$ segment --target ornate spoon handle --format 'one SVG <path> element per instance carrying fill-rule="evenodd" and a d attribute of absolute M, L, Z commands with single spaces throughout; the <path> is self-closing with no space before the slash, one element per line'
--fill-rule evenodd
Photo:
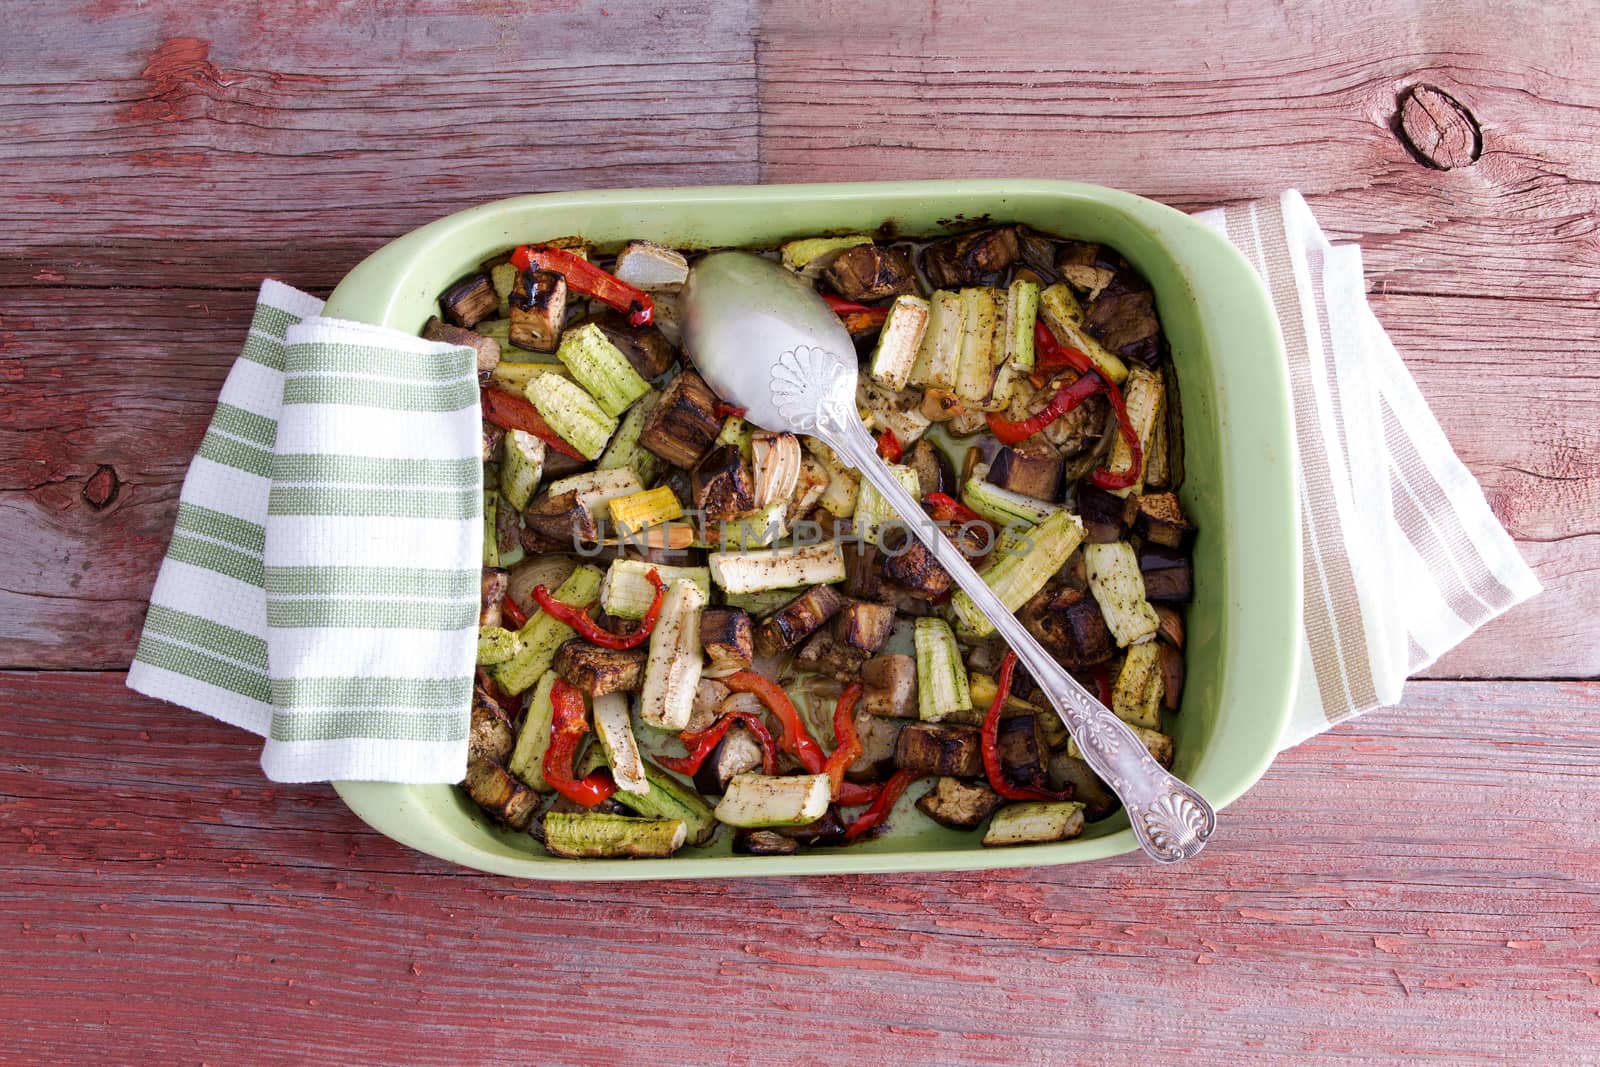
<path fill-rule="evenodd" d="M 1050 657 L 972 568 L 964 555 L 929 522 L 919 520 L 923 511 L 876 454 L 874 444 L 852 406 L 832 402 L 818 410 L 814 432 L 861 473 L 905 520 L 908 530 L 927 546 L 1017 654 L 1066 725 L 1088 764 L 1122 800 L 1137 838 L 1146 853 L 1161 862 L 1177 862 L 1198 854 L 1215 828 L 1215 812 L 1197 792 L 1158 765 L 1132 730 L 1090 694 Z"/>

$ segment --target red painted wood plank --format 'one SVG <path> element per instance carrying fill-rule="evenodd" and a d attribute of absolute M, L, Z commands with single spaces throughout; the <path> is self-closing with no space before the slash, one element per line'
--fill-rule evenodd
<path fill-rule="evenodd" d="M 363 829 L 325 786 L 283 787 L 260 779 L 253 738 L 121 690 L 119 674 L 0 673 L 0 839 L 1 1021 L 14 1059 L 94 1062 L 668 1062 L 774 1064 L 880 1058 L 885 1049 L 926 1062 L 1268 1063 L 1290 1060 L 1580 1063 L 1600 1042 L 1596 861 L 1600 843 L 1600 684 L 1413 684 L 1405 707 L 1340 729 L 1284 756 L 1258 787 L 1225 814 L 1219 838 L 1197 863 L 1169 871 L 1134 860 L 1024 871 L 703 883 L 539 884 L 474 875 L 409 852 Z"/>

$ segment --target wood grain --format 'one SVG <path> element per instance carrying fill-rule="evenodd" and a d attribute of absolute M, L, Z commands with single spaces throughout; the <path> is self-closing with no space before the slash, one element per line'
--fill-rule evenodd
<path fill-rule="evenodd" d="M 1196 863 L 1171 871 L 1131 859 L 1061 868 L 974 873 L 629 885 L 519 882 L 452 869 L 367 832 L 325 786 L 287 787 L 260 780 L 257 741 L 195 715 L 129 694 L 115 674 L 0 673 L 0 872 L 1 1018 L 13 1060 L 54 1060 L 69 1041 L 75 1062 L 255 1062 L 823 1063 L 864 1059 L 884 1041 L 909 1059 L 939 1063 L 1095 1062 L 1108 1064 L 1421 1061 L 1583 1063 L 1600 1041 L 1596 860 L 1600 842 L 1600 684 L 1414 684 L 1404 707 L 1330 733 L 1288 754 L 1223 820 L 1218 839 Z"/>

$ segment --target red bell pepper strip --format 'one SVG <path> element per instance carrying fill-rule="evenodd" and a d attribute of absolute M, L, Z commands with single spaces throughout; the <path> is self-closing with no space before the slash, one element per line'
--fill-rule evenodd
<path fill-rule="evenodd" d="M 854 709 L 863 692 L 863 684 L 855 681 L 843 691 L 836 704 L 833 724 L 836 742 L 836 747 L 826 760 L 824 771 L 830 777 L 832 785 L 832 796 L 835 801 L 840 799 L 846 770 L 865 750 L 854 721 Z"/>
<path fill-rule="evenodd" d="M 744 670 L 720 679 L 723 684 L 737 692 L 750 692 L 756 694 L 780 722 L 781 730 L 777 743 L 785 751 L 795 756 L 810 774 L 822 773 L 826 762 L 826 756 L 818 743 L 807 730 L 790 698 L 777 683 L 752 670 Z"/>
<path fill-rule="evenodd" d="M 584 735 L 589 731 L 584 702 L 580 692 L 563 680 L 557 680 L 551 690 L 553 713 L 551 740 L 542 760 L 542 770 L 546 782 L 567 798 L 586 807 L 592 807 L 611 797 L 618 789 L 609 770 L 599 769 L 580 780 L 573 779 L 573 759 Z"/>
<path fill-rule="evenodd" d="M 1035 320 L 1035 373 L 1049 375 L 1060 370 L 1069 368 L 1082 373 L 1088 373 L 1096 368 L 1087 354 L 1076 348 L 1061 344 L 1043 320 Z"/>
<path fill-rule="evenodd" d="M 822 297 L 839 316 L 862 316 L 868 321 L 880 323 L 886 320 L 890 309 L 886 307 L 875 307 L 848 300 L 832 293 L 822 292 Z"/>
<path fill-rule="evenodd" d="M 1015 785 L 1005 778 L 998 751 L 998 731 L 1001 712 L 1008 698 L 1018 657 L 1015 652 L 1007 650 L 999 673 L 997 693 L 988 710 L 983 722 L 981 736 L 981 748 L 986 777 L 990 786 L 996 793 L 1009 800 L 1043 800 L 1052 801 L 1071 799 L 1071 790 L 1061 793 Z"/>
<path fill-rule="evenodd" d="M 1071 383 L 1062 386 L 1048 404 L 1038 412 L 1020 421 L 1013 421 L 991 411 L 986 417 L 990 431 L 1004 444 L 1010 446 L 1018 444 L 1047 427 L 1088 398 L 1103 389 L 1107 383 L 1096 374 L 1085 373 Z"/>
<path fill-rule="evenodd" d="M 536 244 L 520 246 L 512 253 L 511 262 L 518 271 L 525 271 L 534 268 L 556 271 L 564 276 L 569 287 L 584 295 L 597 299 L 613 309 L 626 314 L 632 326 L 649 326 L 653 320 L 653 301 L 648 294 L 606 272 L 574 253 L 547 245 Z"/>
<path fill-rule="evenodd" d="M 937 491 L 924 497 L 923 503 L 932 509 L 931 517 L 939 524 L 960 524 L 986 521 L 972 509 L 950 495 Z"/>
<path fill-rule="evenodd" d="M 920 776 L 916 771 L 898 770 L 888 781 L 868 808 L 859 815 L 845 828 L 844 839 L 846 843 L 852 842 L 884 822 L 897 801 L 907 787 Z"/>
<path fill-rule="evenodd" d="M 578 632 L 585 640 L 608 649 L 623 650 L 637 647 L 648 639 L 659 617 L 666 588 L 656 569 L 652 567 L 647 576 L 657 588 L 651 604 L 637 628 L 628 634 L 618 635 L 604 629 L 588 615 L 586 609 L 567 604 L 559 600 L 543 585 L 534 587 L 531 595 L 541 609 Z"/>
<path fill-rule="evenodd" d="M 904 452 L 903 447 L 892 429 L 885 428 L 877 439 L 877 454 L 888 463 L 898 463 L 902 457 Z"/>
<path fill-rule="evenodd" d="M 510 628 L 520 630 L 528 621 L 527 615 L 508 593 L 503 598 L 501 605 L 502 614 L 511 625 Z"/>
<path fill-rule="evenodd" d="M 502 429 L 516 429 L 531 433 L 556 450 L 572 458 L 587 462 L 586 458 L 557 434 L 542 417 L 532 403 L 525 398 L 501 389 L 487 388 L 482 390 L 480 399 L 483 418 Z"/>
<path fill-rule="evenodd" d="M 770 776 L 779 773 L 776 747 L 770 732 L 757 714 L 750 711 L 733 711 L 725 713 L 708 728 L 700 732 L 686 731 L 679 734 L 679 739 L 688 750 L 688 755 L 681 757 L 665 756 L 657 757 L 657 762 L 669 769 L 688 775 L 696 774 L 705 760 L 722 740 L 733 725 L 743 723 L 755 736 L 762 749 L 763 773 Z"/>
<path fill-rule="evenodd" d="M 1093 669 L 1093 678 L 1096 689 L 1097 699 L 1104 705 L 1109 708 L 1112 702 L 1113 691 L 1110 676 L 1106 667 L 1098 666 Z"/>
<path fill-rule="evenodd" d="M 713 416 L 719 419 L 725 419 L 730 417 L 743 418 L 746 414 L 747 409 L 742 406 L 734 405 L 718 399 L 713 405 Z"/>
<path fill-rule="evenodd" d="M 1109 490 L 1125 489 L 1133 485 L 1140 475 L 1143 465 L 1143 449 L 1137 433 L 1132 425 L 1121 392 L 1107 379 L 1105 385 L 1106 394 L 1116 414 L 1119 433 L 1130 451 L 1130 462 L 1125 470 L 1117 472 L 1104 468 L 1096 469 L 1091 475 L 1092 484 L 1102 489 Z"/>

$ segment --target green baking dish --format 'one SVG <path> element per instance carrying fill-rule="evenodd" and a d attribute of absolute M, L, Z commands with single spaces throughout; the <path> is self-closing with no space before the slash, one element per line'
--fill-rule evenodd
<path fill-rule="evenodd" d="M 621 190 L 530 195 L 483 205 L 432 223 L 385 246 L 349 273 L 330 298 L 325 314 L 416 332 L 435 309 L 436 294 L 487 256 L 514 244 L 577 232 L 598 243 L 644 237 L 681 248 L 775 244 L 790 237 L 891 228 L 902 235 L 936 235 L 987 220 L 1025 222 L 1045 231 L 1111 244 L 1152 283 L 1177 370 L 1185 414 L 1187 477 L 1180 496 L 1201 530 L 1195 549 L 1195 594 L 1188 620 L 1188 673 L 1183 712 L 1173 722 L 1178 773 L 1221 810 L 1258 780 L 1272 760 L 1294 694 L 1301 613 L 1300 551 L 1291 409 L 1280 335 L 1267 295 L 1249 264 L 1223 237 L 1173 209 L 1131 194 L 1082 184 L 1039 179 Z M 975 834 L 947 830 L 907 811 L 920 789 L 902 799 L 889 835 L 858 845 L 782 857 L 732 856 L 727 838 L 664 860 L 564 860 L 547 856 L 531 838 L 496 827 L 454 787 L 343 782 L 335 787 L 354 813 L 385 835 L 430 854 L 482 870 L 527 878 L 570 880 L 690 878 L 994 868 L 1075 862 L 1128 853 L 1138 846 L 1122 814 L 1094 824 L 1073 841 L 1011 849 L 982 850 Z M 1225 818 L 1212 848 L 1228 849 Z"/>

